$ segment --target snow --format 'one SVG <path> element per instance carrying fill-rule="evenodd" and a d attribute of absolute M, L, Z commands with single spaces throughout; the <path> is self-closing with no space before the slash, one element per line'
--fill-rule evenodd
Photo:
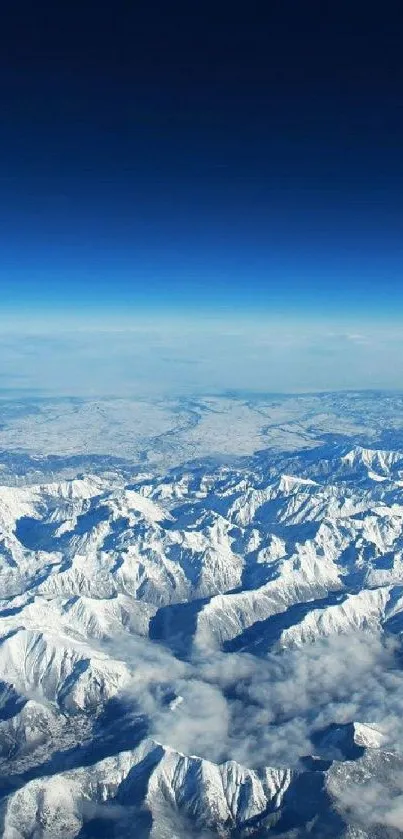
<path fill-rule="evenodd" d="M 0 708 L 0 765 L 22 780 L 2 799 L 5 839 L 77 838 L 92 813 L 116 825 L 116 835 L 129 836 L 132 814 L 149 811 L 152 837 L 163 839 L 158 826 L 174 813 L 199 829 L 247 836 L 253 825 L 268 831 L 292 799 L 304 825 L 304 783 L 315 789 L 315 777 L 327 788 L 332 807 L 342 813 L 347 777 L 361 772 L 377 780 L 391 763 L 390 733 L 370 720 L 350 718 L 348 696 L 342 708 L 346 718 L 326 743 L 332 766 L 314 771 L 288 766 L 247 766 L 225 754 L 226 759 L 177 751 L 168 733 L 190 715 L 188 691 L 200 662 L 221 662 L 234 651 L 264 661 L 269 655 L 276 660 L 344 635 L 392 639 L 397 648 L 403 635 L 403 455 L 397 444 L 389 449 L 376 440 L 386 426 L 381 407 L 365 397 L 327 395 L 254 400 L 216 396 L 158 404 L 126 400 L 71 406 L 42 405 L 37 416 L 13 416 L 0 431 L 0 444 L 31 452 L 28 473 L 12 480 L 6 469 L 0 491 Z M 142 712 L 148 725 L 162 704 L 168 720 L 164 738 L 146 739 L 146 725 L 127 749 Z M 59 454 L 89 456 L 81 471 L 62 462 L 49 468 L 40 458 L 60 446 Z M 359 750 L 354 760 L 339 758 L 342 747 Z M 96 465 L 95 453 L 125 461 Z M 343 836 L 360 836 L 360 827 L 349 822 Z M 390 419 L 393 428 L 402 428 L 395 403 Z M 87 449 L 94 430 L 102 434 L 91 453 Z M 320 439 L 336 430 L 352 439 Z M 63 768 L 63 749 L 75 760 Z M 37 457 L 38 476 L 31 471 Z"/>

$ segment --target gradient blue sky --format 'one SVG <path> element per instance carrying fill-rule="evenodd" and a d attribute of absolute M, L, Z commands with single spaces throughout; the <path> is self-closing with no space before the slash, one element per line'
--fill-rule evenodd
<path fill-rule="evenodd" d="M 4 323 L 48 323 L 97 318 L 101 329 L 120 321 L 156 318 L 168 330 L 182 317 L 200 326 L 200 318 L 244 321 L 253 332 L 253 317 L 305 334 L 354 334 L 372 330 L 378 319 L 382 336 L 390 320 L 397 330 L 403 305 L 403 154 L 403 61 L 401 55 L 402 13 L 398 3 L 387 3 L 375 9 L 363 4 L 276 2 L 236 8 L 233 4 L 166 2 L 99 4 L 92 2 L 30 3 L 25 0 L 4 10 L 0 39 L 0 97 L 3 117 L 0 138 L 0 282 Z M 329 387 L 337 382 L 329 367 Z"/>

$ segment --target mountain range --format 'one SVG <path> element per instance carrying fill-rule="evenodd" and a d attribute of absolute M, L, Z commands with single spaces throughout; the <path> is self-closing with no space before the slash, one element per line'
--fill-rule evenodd
<path fill-rule="evenodd" d="M 198 458 L 163 470 L 143 467 L 86 470 L 75 477 L 2 483 L 0 487 L 0 816 L 4 839 L 95 839 L 99 837 L 190 837 L 335 837 L 367 839 L 403 836 L 403 453 L 398 446 L 387 448 L 350 443 L 337 435 L 300 450 L 261 449 L 250 455 L 230 459 Z"/>

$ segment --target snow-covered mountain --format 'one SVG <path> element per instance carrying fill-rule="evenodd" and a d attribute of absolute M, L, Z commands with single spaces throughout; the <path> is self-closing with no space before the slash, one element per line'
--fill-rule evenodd
<path fill-rule="evenodd" d="M 12 839 L 205 836 L 240 837 L 393 837 L 403 835 L 403 674 L 400 662 L 403 621 L 403 452 L 333 440 L 302 451 L 262 452 L 227 462 L 198 460 L 164 471 L 100 470 L 49 482 L 5 482 L 0 487 L 0 754 L 2 836 Z"/>

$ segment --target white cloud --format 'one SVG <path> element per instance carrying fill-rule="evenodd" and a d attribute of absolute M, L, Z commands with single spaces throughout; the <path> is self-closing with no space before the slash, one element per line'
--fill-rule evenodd
<path fill-rule="evenodd" d="M 10 318 L 0 323 L 0 374 L 3 387 L 38 389 L 56 395 L 99 395 L 194 393 L 231 389 L 275 392 L 400 387 L 403 380 L 403 330 L 398 326 L 304 320 L 227 317 L 208 318 L 198 317 L 112 318 L 108 321 L 82 316 L 75 320 L 71 318 L 29 323 L 21 319 Z"/>

